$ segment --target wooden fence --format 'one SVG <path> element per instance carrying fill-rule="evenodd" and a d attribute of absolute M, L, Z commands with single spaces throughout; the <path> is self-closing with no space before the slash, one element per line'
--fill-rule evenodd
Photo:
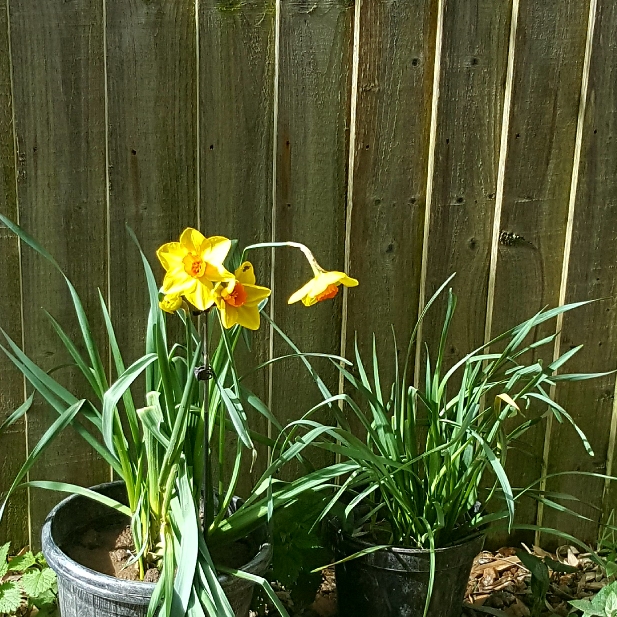
<path fill-rule="evenodd" d="M 141 352 L 146 299 L 138 256 L 124 229 L 128 222 L 149 254 L 189 225 L 249 242 L 290 238 L 310 244 L 324 267 L 347 270 L 362 282 L 359 288 L 310 310 L 286 304 L 285 298 L 309 273 L 301 257 L 283 251 L 256 257 L 259 280 L 273 284 L 276 299 L 271 306 L 277 323 L 306 351 L 350 352 L 356 331 L 361 349 L 368 349 L 373 331 L 384 354 L 389 351 L 390 323 L 404 341 L 424 301 L 452 271 L 459 302 L 448 353 L 449 361 L 545 306 L 590 298 L 608 298 L 562 320 L 554 353 L 582 343 L 586 346 L 572 361 L 571 371 L 614 369 L 617 363 L 616 299 L 617 213 L 617 4 L 612 0 L 197 0 L 8 0 L 0 4 L 0 209 L 42 241 L 70 275 L 92 315 L 98 312 L 98 287 L 110 305 L 114 321 L 129 358 Z M 75 333 L 68 295 L 60 277 L 4 229 L 0 229 L 0 325 L 46 368 L 64 363 L 42 306 Z M 614 376 L 560 387 L 556 395 L 591 439 L 596 455 L 589 458 L 568 426 L 543 424 L 529 437 L 527 455 L 511 452 L 511 470 L 517 487 L 536 478 L 542 469 L 612 471 L 615 440 Z M 109 471 L 75 435 L 66 435 L 49 449 L 30 477 L 92 484 L 109 478 Z M 574 521 L 545 510 L 541 520 L 589 540 L 595 536 L 598 520 L 617 503 L 617 495 L 600 480 L 563 476 L 549 484 L 553 490 L 574 492 L 584 499 L 579 508 L 592 521 Z M 296 418 L 319 399 L 299 365 L 289 363 L 253 384 L 283 420 Z M 47 427 L 52 414 L 37 404 L 26 420 L 0 439 L 0 490 L 5 490 L 27 451 Z M 17 493 L 0 532 L 18 545 L 33 540 L 56 495 Z M 6 359 L 0 358 L 0 418 L 24 401 L 24 383 Z M 254 345 L 259 360 L 285 349 L 263 326 Z M 440 308 L 426 320 L 420 339 L 430 344 L 439 333 Z M 526 506 L 519 512 L 522 522 L 537 521 L 536 507 Z M 63 371 L 69 387 L 80 387 L 74 373 Z M 102 322 L 93 318 L 96 338 L 104 339 Z M 553 324 L 541 327 L 538 338 L 556 331 Z"/>

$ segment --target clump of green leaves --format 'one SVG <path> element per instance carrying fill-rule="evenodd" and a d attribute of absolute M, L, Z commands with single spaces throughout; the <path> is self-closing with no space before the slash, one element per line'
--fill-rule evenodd
<path fill-rule="evenodd" d="M 524 550 L 517 550 L 516 554 L 525 568 L 529 570 L 531 577 L 530 585 L 531 597 L 531 603 L 530 607 L 531 617 L 540 617 L 546 607 L 546 597 L 551 585 L 551 572 L 562 573 L 574 573 L 579 570 L 567 564 L 562 563 L 551 558 L 547 555 L 539 556 L 534 553 L 530 553 Z"/>
<path fill-rule="evenodd" d="M 34 554 L 29 551 L 8 561 L 10 543 L 6 543 L 0 549 L 0 614 L 13 615 L 26 602 L 29 609 L 38 608 L 38 617 L 54 617 L 58 615 L 57 608 L 57 582 L 55 573 L 48 566 L 42 553 Z"/>
<path fill-rule="evenodd" d="M 332 561 L 332 555 L 323 536 L 320 525 L 314 523 L 325 504 L 323 498 L 312 493 L 301 498 L 291 507 L 275 512 L 272 527 L 273 555 L 272 568 L 269 577 L 283 585 L 290 593 L 295 607 L 302 607 L 312 603 L 322 579 L 321 572 L 314 571 L 324 564 Z"/>
<path fill-rule="evenodd" d="M 550 586 L 550 575 L 548 567 L 544 561 L 535 555 L 519 549 L 516 553 L 522 563 L 531 572 L 531 580 L 530 587 L 532 595 L 532 600 L 531 613 L 532 617 L 539 617 L 541 612 L 544 607 L 546 599 L 546 595 Z"/>
<path fill-rule="evenodd" d="M 577 600 L 573 600 L 569 602 L 573 607 L 582 611 L 583 613 L 582 617 L 617 617 L 617 581 L 606 586 L 596 595 L 592 599 Z"/>
<path fill-rule="evenodd" d="M 598 542 L 598 551 L 604 560 L 602 565 L 608 578 L 617 575 L 617 527 L 615 527 L 615 510 L 611 510 L 606 522 L 602 527 Z"/>

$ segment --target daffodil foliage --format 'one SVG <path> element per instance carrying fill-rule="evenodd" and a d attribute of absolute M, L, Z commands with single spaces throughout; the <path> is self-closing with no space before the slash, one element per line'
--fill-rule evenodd
<path fill-rule="evenodd" d="M 521 437 L 533 426 L 552 416 L 559 422 L 570 424 L 591 456 L 592 447 L 571 416 L 554 398 L 554 386 L 561 382 L 574 382 L 608 374 L 569 374 L 561 371 L 567 362 L 581 347 L 574 347 L 546 365 L 537 352 L 547 345 L 551 351 L 556 334 L 537 341 L 534 337 L 535 327 L 583 305 L 585 301 L 541 312 L 447 366 L 444 357 L 456 303 L 454 294 L 446 289 L 449 279 L 428 302 L 410 337 L 406 356 L 399 354 L 395 338 L 389 369 L 395 381 L 383 383 L 374 338 L 371 364 L 364 362 L 356 344 L 354 367 L 337 365 L 346 383 L 341 393 L 329 396 L 294 424 L 284 437 L 291 452 L 302 442 L 337 455 L 342 472 L 339 486 L 320 516 L 320 520 L 336 511 L 347 531 L 370 539 L 375 546 L 354 556 L 392 545 L 431 550 L 430 589 L 434 580 L 434 550 L 466 541 L 486 531 L 489 525 L 515 526 L 515 507 L 525 496 L 574 516 L 584 517 L 563 505 L 562 501 L 574 498 L 544 490 L 541 477 L 527 487 L 512 487 L 505 466 L 508 450 L 517 446 Z M 412 386 L 416 334 L 422 320 L 439 295 L 448 293 L 442 333 L 435 350 L 426 349 L 422 382 Z M 332 401 L 341 405 L 337 427 L 321 424 L 313 415 Z M 579 544 L 576 539 L 556 530 L 540 529 Z M 605 478 L 602 474 L 591 473 L 582 475 Z M 431 601 L 428 595 L 425 614 Z M 313 481 L 307 475 L 302 482 Z"/>
<path fill-rule="evenodd" d="M 27 486 L 83 494 L 129 516 L 141 575 L 150 567 L 159 568 L 161 575 L 149 608 L 148 616 L 233 617 L 233 611 L 219 583 L 209 548 L 238 540 L 269 520 L 274 509 L 292 505 L 301 492 L 327 490 L 340 468 L 327 469 L 315 482 L 303 484 L 281 482 L 273 478 L 291 457 L 303 463 L 303 445 L 292 452 L 281 452 L 286 439 L 276 440 L 283 428 L 265 404 L 249 389 L 243 376 L 239 375 L 234 360 L 235 348 L 243 343 L 242 328 L 258 329 L 261 309 L 271 290 L 257 285 L 252 264 L 242 259 L 235 265 L 229 254 L 232 243 L 224 237 L 207 237 L 189 227 L 177 241 L 163 245 L 156 254 L 166 271 L 161 292 L 148 262 L 136 242 L 135 258 L 141 254 L 150 302 L 143 356 L 129 364 L 123 356 L 105 300 L 100 297 L 100 318 L 105 329 L 113 367 L 109 372 L 91 333 L 90 323 L 76 290 L 53 257 L 20 227 L 1 215 L 0 220 L 28 246 L 46 258 L 67 282 L 79 326 L 80 340 L 74 341 L 52 316 L 51 325 L 90 389 L 78 397 L 56 381 L 56 373 L 43 370 L 4 332 L 4 352 L 28 380 L 32 395 L 0 425 L 2 432 L 27 412 L 35 397 L 43 399 L 58 417 L 33 448 L 0 508 L 0 518 L 11 495 L 16 489 Z M 126 483 L 127 504 L 116 502 L 88 489 L 59 482 L 25 482 L 28 471 L 53 440 L 70 424 Z M 243 506 L 230 515 L 229 509 L 245 461 L 255 461 L 257 442 L 272 448 L 274 459 Z M 226 571 L 261 584 L 284 616 L 286 612 L 265 580 L 236 570 Z M 263 414 L 271 427 L 271 437 L 255 431 L 249 418 Z M 293 347 L 288 357 L 300 359 L 323 392 L 323 384 L 311 367 L 308 357 Z M 179 320 L 180 328 L 168 328 L 168 319 Z M 193 315 L 193 309 L 203 312 L 199 317 Z"/>

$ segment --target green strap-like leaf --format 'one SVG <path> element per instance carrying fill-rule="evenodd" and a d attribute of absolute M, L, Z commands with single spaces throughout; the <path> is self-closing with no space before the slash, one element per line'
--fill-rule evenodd
<path fill-rule="evenodd" d="M 47 430 L 30 453 L 25 462 L 17 474 L 0 508 L 0 519 L 1 519 L 8 500 L 23 479 L 41 454 L 66 427 L 72 422 L 79 412 L 86 400 L 80 400 L 66 409 Z"/>
<path fill-rule="evenodd" d="M 32 393 L 21 406 L 8 416 L 0 426 L 0 434 L 8 428 L 14 424 L 26 414 L 32 405 L 34 393 Z"/>
<path fill-rule="evenodd" d="M 54 330 L 84 376 L 90 385 L 95 395 L 100 399 L 103 395 L 100 382 L 95 375 L 91 367 L 88 366 L 81 355 L 73 342 L 53 316 L 49 312 L 45 312 L 51 323 Z"/>
<path fill-rule="evenodd" d="M 51 481 L 31 481 L 20 485 L 26 487 L 38 488 L 53 491 L 70 493 L 86 497 L 111 508 L 129 517 L 131 516 L 131 510 L 123 504 L 107 496 L 87 488 L 78 485 L 67 483 Z"/>
<path fill-rule="evenodd" d="M 117 457 L 116 448 L 114 441 L 115 436 L 120 437 L 124 440 L 124 435 L 114 435 L 115 430 L 122 431 L 116 406 L 119 401 L 132 384 L 147 367 L 157 360 L 156 354 L 147 354 L 136 361 L 129 367 L 124 372 L 112 386 L 105 393 L 103 399 L 102 424 L 104 441 L 107 447 L 112 454 Z M 131 431 L 133 438 L 133 443 L 138 444 L 140 440 L 137 426 L 131 426 Z"/>
<path fill-rule="evenodd" d="M 174 581 L 174 591 L 171 610 L 171 615 L 184 615 L 188 607 L 197 564 L 199 531 L 198 522 L 198 515 L 196 511 L 190 486 L 187 477 L 186 465 L 182 464 L 177 482 L 178 492 L 178 497 L 171 500 L 171 508 L 174 521 L 180 532 L 180 550 L 176 557 L 178 565 Z"/>

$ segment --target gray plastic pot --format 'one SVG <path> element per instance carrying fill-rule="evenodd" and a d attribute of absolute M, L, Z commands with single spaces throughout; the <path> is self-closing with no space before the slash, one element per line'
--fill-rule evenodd
<path fill-rule="evenodd" d="M 111 509 L 85 497 L 72 495 L 57 505 L 49 514 L 42 529 L 42 549 L 49 566 L 57 573 L 61 617 L 146 617 L 148 605 L 155 586 L 153 583 L 127 581 L 96 572 L 72 560 L 62 550 L 77 529 L 82 528 L 99 519 L 110 518 Z M 219 575 L 219 580 L 237 617 L 247 617 L 254 587 L 252 582 L 225 575 Z M 268 567 L 273 553 L 264 527 L 251 534 L 250 538 L 258 549 L 254 558 L 240 569 L 262 577 Z M 122 481 L 95 486 L 94 490 L 126 504 L 126 492 Z"/>
<path fill-rule="evenodd" d="M 419 617 L 423 615 L 428 591 L 430 564 L 430 554 L 429 550 L 392 548 L 374 552 L 335 566 L 339 617 Z M 463 544 L 436 550 L 436 568 L 434 585 L 428 615 L 432 617 L 460 617 L 463 600 L 474 557 L 483 549 L 484 536 L 478 536 Z M 335 545 L 338 559 L 356 553 L 373 545 L 353 538 L 339 531 L 336 535 Z"/>

